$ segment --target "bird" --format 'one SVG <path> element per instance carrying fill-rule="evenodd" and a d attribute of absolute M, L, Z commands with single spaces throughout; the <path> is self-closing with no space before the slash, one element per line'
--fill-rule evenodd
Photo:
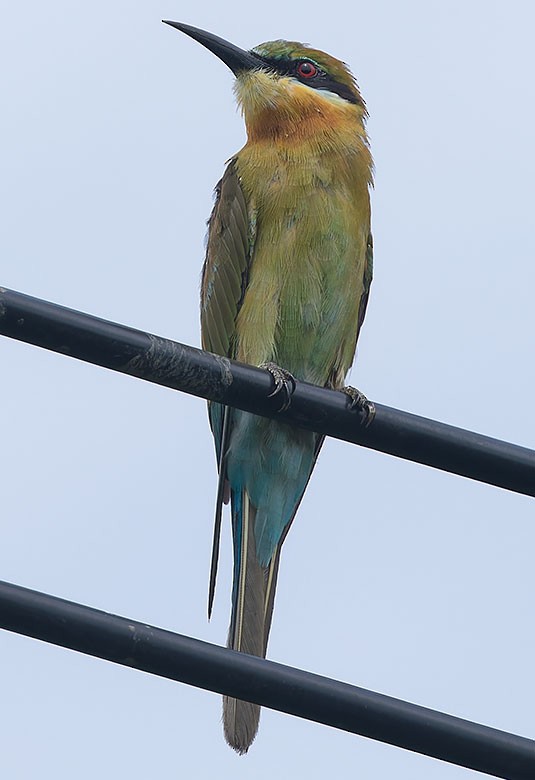
<path fill-rule="evenodd" d="M 370 422 L 375 408 L 360 392 L 343 384 L 352 364 L 367 305 L 373 271 L 370 190 L 373 185 L 373 164 L 366 128 L 367 108 L 348 66 L 328 54 L 298 42 L 275 39 L 246 51 L 211 33 L 183 23 L 162 20 L 203 45 L 231 69 L 235 77 L 234 91 L 245 120 L 248 141 L 229 161 L 215 192 L 215 203 L 208 224 L 207 246 L 201 281 L 201 342 L 204 350 L 269 370 L 287 408 L 296 379 L 346 392 Z M 319 434 L 209 402 L 209 416 L 219 472 L 208 608 L 210 618 L 214 596 L 223 503 L 231 503 L 234 564 L 228 647 L 259 657 L 266 657 L 282 545 L 298 509 L 324 439 Z M 258 731 L 260 706 L 226 696 L 223 700 L 223 724 L 226 741 L 239 755 L 247 752 Z"/>

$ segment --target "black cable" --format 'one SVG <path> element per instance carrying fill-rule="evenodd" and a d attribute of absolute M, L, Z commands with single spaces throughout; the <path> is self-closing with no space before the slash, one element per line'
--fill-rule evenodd
<path fill-rule="evenodd" d="M 532 780 L 535 776 L 535 741 L 464 720 L 351 685 L 230 650 L 8 583 L 0 581 L 0 627 L 28 636 L 163 677 L 242 699 L 353 733 L 381 741 L 508 780 Z"/>
<path fill-rule="evenodd" d="M 289 409 L 279 414 L 280 399 L 268 397 L 272 390 L 272 379 L 267 372 L 166 339 L 8 290 L 0 288 L 0 334 L 168 387 L 287 422 L 347 441 L 524 494 L 535 496 L 535 451 L 378 404 L 374 421 L 367 429 L 361 423 L 360 414 L 349 409 L 347 397 L 341 393 L 298 382 Z"/>

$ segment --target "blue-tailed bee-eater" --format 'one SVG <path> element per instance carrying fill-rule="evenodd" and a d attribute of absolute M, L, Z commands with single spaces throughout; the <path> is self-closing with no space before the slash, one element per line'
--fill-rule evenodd
<path fill-rule="evenodd" d="M 181 23 L 166 22 L 208 48 L 232 70 L 236 78 L 235 93 L 244 116 L 248 136 L 245 146 L 231 159 L 216 189 L 216 201 L 210 218 L 206 256 L 202 277 L 201 308 L 202 345 L 205 350 L 271 370 L 277 386 L 289 393 L 292 377 L 326 387 L 343 390 L 365 314 L 372 275 L 372 245 L 369 190 L 372 184 L 372 161 L 365 126 L 367 111 L 357 85 L 345 63 L 300 43 L 276 40 L 245 51 L 212 34 Z M 231 501 L 234 559 L 232 607 L 228 644 L 232 649 L 263 657 L 266 653 L 282 544 L 294 518 L 318 456 L 323 436 L 213 403 L 208 408 L 220 472 L 209 601 L 210 614 L 214 593 L 222 504 Z M 256 704 L 224 698 L 224 733 L 229 744 L 240 754 L 247 752 L 256 734 L 261 710 Z M 356 400 L 370 416 L 373 409 L 356 390 Z"/>

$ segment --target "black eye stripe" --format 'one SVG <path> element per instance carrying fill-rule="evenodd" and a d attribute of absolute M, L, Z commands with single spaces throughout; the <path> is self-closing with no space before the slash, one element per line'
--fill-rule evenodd
<path fill-rule="evenodd" d="M 356 104 L 360 102 L 352 90 L 346 85 L 336 81 L 317 64 L 312 60 L 304 58 L 296 60 L 289 58 L 272 58 L 262 57 L 268 68 L 282 75 L 296 77 L 300 82 L 312 88 L 320 90 L 327 90 L 337 95 L 351 103 Z M 317 73 L 312 77 L 307 78 L 300 75 L 297 70 L 298 66 L 304 62 L 312 64 L 317 69 Z"/>

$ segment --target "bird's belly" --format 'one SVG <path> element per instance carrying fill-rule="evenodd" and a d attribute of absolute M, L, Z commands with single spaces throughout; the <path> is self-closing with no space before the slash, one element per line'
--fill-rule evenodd
<path fill-rule="evenodd" d="M 334 374 L 344 376 L 351 364 L 356 340 L 359 304 L 363 289 L 366 239 L 362 230 L 362 237 L 332 223 L 311 225 L 295 223 L 285 230 L 279 229 L 261 237 L 256 247 L 248 286 L 237 322 L 238 359 L 255 365 L 272 360 L 292 372 L 297 378 L 322 385 L 330 382 Z"/>

